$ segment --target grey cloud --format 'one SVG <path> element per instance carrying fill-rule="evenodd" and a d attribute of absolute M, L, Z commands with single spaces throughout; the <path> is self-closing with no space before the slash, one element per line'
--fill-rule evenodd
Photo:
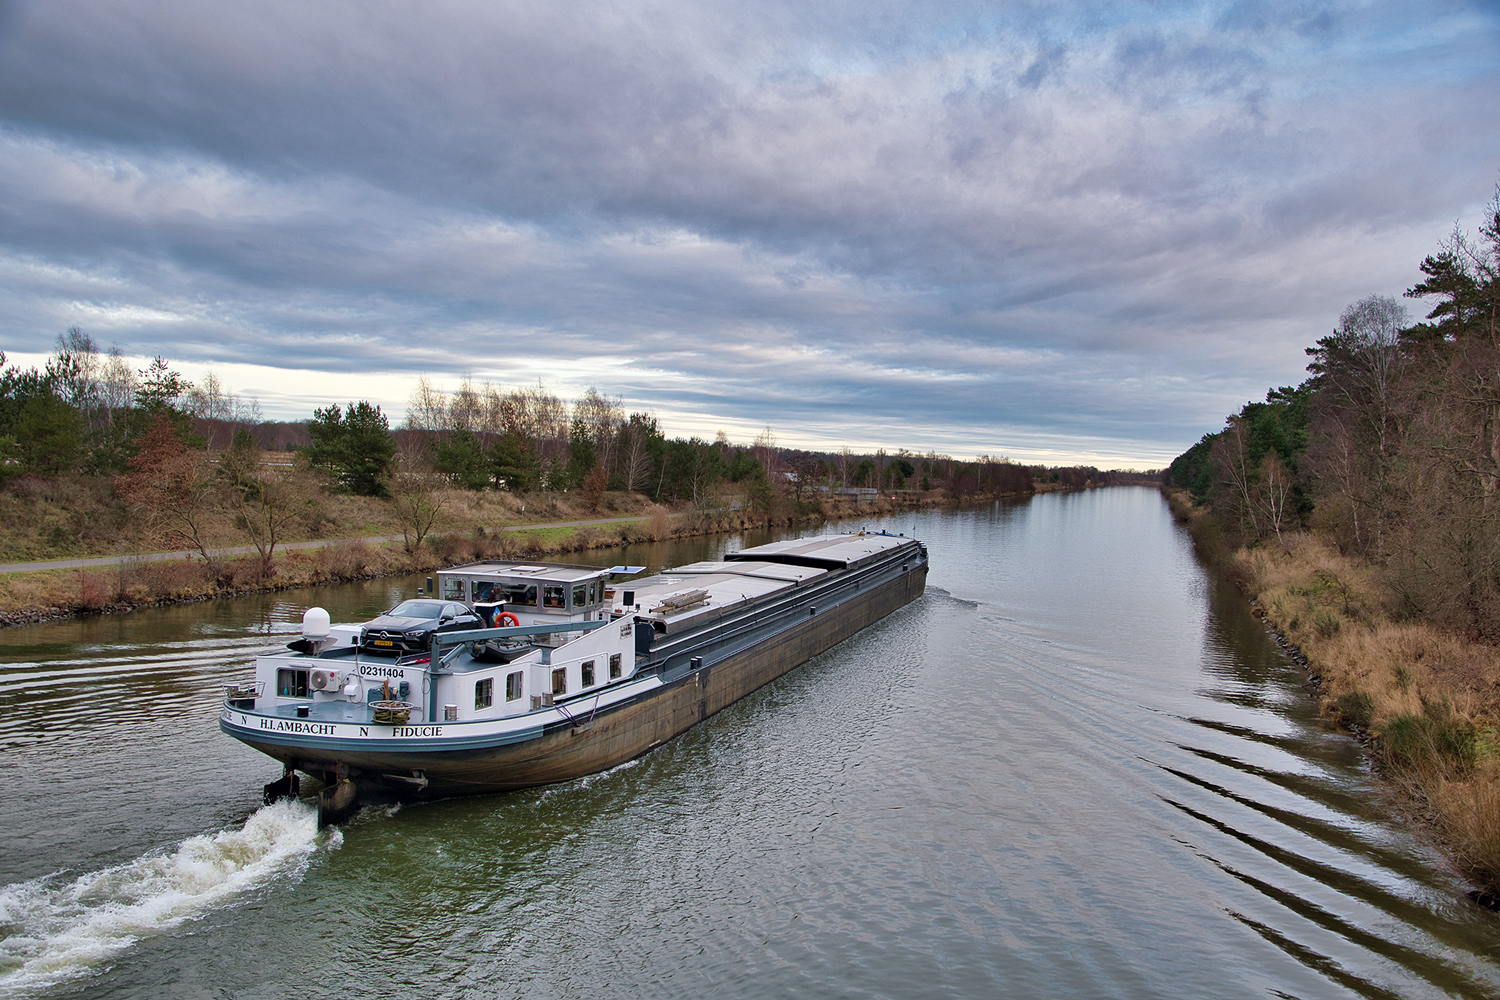
<path fill-rule="evenodd" d="M 900 397 L 925 421 L 969 442 L 972 423 L 1069 435 L 1186 444 L 1227 408 L 1297 375 L 1301 349 L 1351 297 L 1401 288 L 1417 259 L 1404 248 L 1375 262 L 1346 248 L 1436 220 L 1434 241 L 1456 208 L 1485 194 L 1500 145 L 1495 70 L 1475 71 L 1497 35 L 1470 31 L 1477 9 L 1453 5 L 1433 30 L 1452 45 L 1451 79 L 1395 68 L 1388 50 L 1349 40 L 1429 10 L 1400 4 L 1330 9 L 1266 3 L 1203 11 L 1193 6 L 767 6 L 751 12 L 684 6 L 578 7 L 294 5 L 79 5 L 58 1 L 21 8 L 0 43 L 0 149 L 0 250 L 8 342 L 46 343 L 80 302 L 116 337 L 197 359 L 262 359 L 339 371 L 473 369 L 451 346 L 531 343 L 606 359 L 643 406 L 713 402 L 738 418 L 816 413 L 823 398 L 869 421 Z M 1423 125 L 1434 103 L 1470 126 L 1457 132 Z M 865 349 L 873 355 L 862 372 L 842 360 Z"/>

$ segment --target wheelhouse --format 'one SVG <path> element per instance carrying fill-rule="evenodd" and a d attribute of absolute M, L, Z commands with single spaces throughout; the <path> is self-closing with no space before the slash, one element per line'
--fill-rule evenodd
<path fill-rule="evenodd" d="M 573 621 L 603 620 L 607 618 L 612 594 L 609 587 L 611 569 L 591 566 L 502 562 L 481 562 L 439 571 L 438 576 L 438 595 L 444 599 L 463 603 L 491 622 L 502 613 L 512 614 L 520 625 L 544 624 L 560 620 Z"/>

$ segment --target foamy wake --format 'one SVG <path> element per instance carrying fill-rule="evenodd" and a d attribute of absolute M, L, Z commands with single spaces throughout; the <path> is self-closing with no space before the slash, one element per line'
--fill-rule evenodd
<path fill-rule="evenodd" d="M 145 938 L 169 930 L 278 875 L 300 874 L 319 842 L 314 807 L 285 799 L 252 814 L 240 828 L 189 838 L 170 853 L 147 856 L 69 881 L 50 876 L 0 888 L 0 996 L 16 996 L 84 974 Z M 342 839 L 335 828 L 321 843 L 335 849 Z"/>
<path fill-rule="evenodd" d="M 643 758 L 637 757 L 626 761 L 611 768 L 562 783 L 545 786 L 535 800 L 534 805 L 539 805 L 558 795 L 564 795 L 584 789 L 599 781 L 621 772 L 634 768 L 642 762 Z"/>

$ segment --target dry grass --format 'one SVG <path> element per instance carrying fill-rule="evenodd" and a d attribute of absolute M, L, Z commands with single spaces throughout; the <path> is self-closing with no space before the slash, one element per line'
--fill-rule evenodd
<path fill-rule="evenodd" d="M 1462 869 L 1493 895 L 1500 884 L 1500 775 L 1492 760 L 1470 780 L 1442 780 L 1427 793 L 1437 814 L 1441 817 L 1457 862 Z"/>
<path fill-rule="evenodd" d="M 1500 893 L 1500 650 L 1422 622 L 1393 620 L 1378 569 L 1351 560 L 1310 536 L 1297 536 L 1284 547 L 1268 545 L 1236 553 L 1234 571 L 1264 609 L 1267 619 L 1304 653 L 1323 683 L 1323 714 L 1347 726 L 1367 733 L 1383 772 L 1430 810 L 1457 865 L 1490 893 Z"/>

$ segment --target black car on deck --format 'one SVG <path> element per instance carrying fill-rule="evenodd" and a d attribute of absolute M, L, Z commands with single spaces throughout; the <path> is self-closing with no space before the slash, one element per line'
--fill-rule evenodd
<path fill-rule="evenodd" d="M 485 627 L 484 621 L 461 603 L 432 599 L 411 599 L 403 602 L 388 612 L 362 625 L 358 644 L 363 652 L 403 655 L 429 651 L 434 632 L 460 631 Z"/>

